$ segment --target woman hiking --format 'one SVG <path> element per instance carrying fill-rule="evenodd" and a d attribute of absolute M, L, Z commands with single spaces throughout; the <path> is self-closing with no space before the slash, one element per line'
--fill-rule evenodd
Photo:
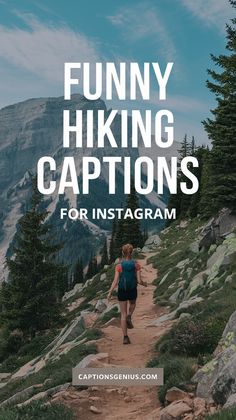
<path fill-rule="evenodd" d="M 121 326 L 123 334 L 123 344 L 130 344 L 130 340 L 127 334 L 127 328 L 130 329 L 134 328 L 131 318 L 133 313 L 135 309 L 137 296 L 137 283 L 138 283 L 146 287 L 148 283 L 142 282 L 140 273 L 141 267 L 136 261 L 132 259 L 133 247 L 130 243 L 122 246 L 122 259 L 120 263 L 116 265 L 115 273 L 113 281 L 108 294 L 108 301 L 111 297 L 112 291 L 118 286 L 118 298 L 120 307 L 121 317 Z M 129 300 L 129 306 L 127 305 Z"/>

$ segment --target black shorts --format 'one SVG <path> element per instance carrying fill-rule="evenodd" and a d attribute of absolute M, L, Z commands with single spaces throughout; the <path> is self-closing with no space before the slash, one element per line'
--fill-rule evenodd
<path fill-rule="evenodd" d="M 137 287 L 134 287 L 136 288 L 126 291 L 128 290 L 120 289 L 118 287 L 118 300 L 121 301 L 135 301 L 137 298 Z"/>

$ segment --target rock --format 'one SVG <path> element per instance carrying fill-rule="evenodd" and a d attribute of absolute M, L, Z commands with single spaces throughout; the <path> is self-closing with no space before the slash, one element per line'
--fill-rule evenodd
<path fill-rule="evenodd" d="M 50 355 L 55 352 L 56 349 L 63 344 L 67 342 L 69 342 L 75 339 L 83 333 L 85 329 L 85 324 L 84 320 L 82 316 L 79 316 L 74 319 L 72 323 L 68 325 L 63 329 L 63 333 L 59 335 L 55 345 L 49 353 Z"/>
<path fill-rule="evenodd" d="M 30 398 L 35 392 L 35 390 L 43 386 L 43 384 L 36 384 L 22 390 L 13 395 L 7 399 L 0 403 L 0 407 L 2 407 L 10 405 L 14 405 L 21 402 L 23 400 Z"/>
<path fill-rule="evenodd" d="M 106 280 L 107 275 L 105 274 L 107 273 L 102 273 L 100 277 L 100 281 L 102 281 Z"/>
<path fill-rule="evenodd" d="M 214 353 L 215 357 L 217 355 L 232 345 L 236 345 L 236 311 L 234 311 L 232 315 L 230 317 L 226 325 L 221 338 L 216 349 Z"/>
<path fill-rule="evenodd" d="M 82 284 L 84 283 L 76 283 L 73 289 L 65 293 L 62 299 L 63 302 L 69 299 L 75 295 L 76 293 L 82 290 L 84 285 Z"/>
<path fill-rule="evenodd" d="M 25 406 L 29 404 L 33 401 L 36 401 L 47 397 L 47 392 L 43 391 L 39 393 L 34 395 L 30 398 L 22 403 L 17 404 L 17 407 L 20 407 Z"/>
<path fill-rule="evenodd" d="M 99 299 L 96 304 L 95 307 L 95 311 L 99 312 L 100 313 L 101 313 L 106 310 L 107 306 L 105 302 L 105 299 Z"/>
<path fill-rule="evenodd" d="M 187 313 L 183 312 L 182 314 L 181 312 L 179 319 L 180 321 L 184 319 L 189 319 L 193 316 L 189 313 Z"/>
<path fill-rule="evenodd" d="M 172 303 L 176 303 L 179 298 L 180 300 L 183 290 L 184 292 L 184 288 L 182 287 L 178 288 L 169 298 L 169 301 Z"/>
<path fill-rule="evenodd" d="M 189 247 L 190 251 L 194 253 L 194 254 L 198 254 L 200 250 L 199 249 L 199 241 L 194 241 L 196 242 L 191 243 Z"/>
<path fill-rule="evenodd" d="M 234 353 L 232 357 L 227 361 L 229 362 L 224 361 L 224 365 L 220 371 L 219 369 L 217 376 L 213 382 L 211 386 L 211 394 L 214 400 L 217 404 L 224 405 L 227 401 L 230 395 L 236 393 L 236 385 L 235 381 L 236 373 L 236 353 Z M 234 350 L 235 352 L 235 345 Z"/>
<path fill-rule="evenodd" d="M 185 402 L 181 401 L 176 401 L 172 403 L 163 409 L 161 412 L 160 420 L 181 420 L 182 416 L 192 411 L 192 408 Z"/>
<path fill-rule="evenodd" d="M 96 407 L 91 405 L 89 408 L 89 410 L 95 414 L 100 414 L 103 412 L 101 410 Z"/>
<path fill-rule="evenodd" d="M 181 302 L 176 311 L 176 312 L 183 309 L 186 309 L 194 305 L 203 301 L 203 298 L 202 297 L 194 296 L 192 297 L 188 300 Z"/>
<path fill-rule="evenodd" d="M 189 263 L 189 258 L 186 259 L 181 261 L 175 266 L 180 269 L 181 269 L 185 267 L 185 265 Z"/>
<path fill-rule="evenodd" d="M 175 401 L 183 400 L 184 398 L 188 398 L 188 394 L 182 390 L 176 387 L 172 387 L 167 391 L 165 399 L 166 399 L 167 403 L 171 403 Z"/>
<path fill-rule="evenodd" d="M 170 273 L 170 272 L 171 271 L 167 272 L 161 280 L 159 284 L 160 284 L 160 285 L 164 283 Z"/>
<path fill-rule="evenodd" d="M 205 399 L 201 398 L 194 398 L 193 405 L 194 412 L 194 416 L 197 418 L 201 416 L 204 418 L 203 416 L 205 416 L 206 412 L 206 403 Z"/>
<path fill-rule="evenodd" d="M 233 279 L 232 275 L 228 275 L 225 280 L 225 284 L 229 284 L 232 283 Z"/>
<path fill-rule="evenodd" d="M 142 247 L 142 252 L 149 252 L 156 249 L 161 243 L 161 240 L 159 236 L 157 235 L 152 235 L 154 236 L 150 236 L 146 241 L 143 248 Z"/>
<path fill-rule="evenodd" d="M 151 323 L 146 326 L 148 327 L 154 327 L 158 326 L 167 321 L 172 320 L 175 318 L 177 310 L 176 312 L 176 310 L 172 312 L 171 312 L 168 314 L 166 314 L 160 317 L 156 320 L 152 321 Z"/>
<path fill-rule="evenodd" d="M 198 273 L 192 280 L 189 285 L 187 291 L 187 297 L 191 296 L 198 288 L 203 286 L 204 284 L 204 275 L 206 275 L 205 271 Z"/>
<path fill-rule="evenodd" d="M 116 325 L 117 323 L 117 318 L 114 317 L 112 318 L 106 322 L 103 326 L 104 327 L 102 328 L 107 327 L 111 325 Z"/>
<path fill-rule="evenodd" d="M 208 254 L 211 254 L 216 251 L 217 245 L 216 244 L 212 244 L 209 249 L 208 252 Z"/>
<path fill-rule="evenodd" d="M 223 238 L 227 236 L 232 233 L 236 226 L 236 216 L 233 211 L 225 208 L 220 211 L 216 217 L 212 218 L 202 230 L 201 234 L 202 236 L 200 243 L 200 248 L 204 247 L 208 247 L 213 244 L 215 244 L 218 239 Z"/>
<path fill-rule="evenodd" d="M 179 226 L 179 227 L 183 229 L 187 227 L 189 223 L 188 220 L 181 220 Z"/>
<path fill-rule="evenodd" d="M 105 310 L 104 310 L 103 314 L 104 314 L 111 311 L 112 309 L 117 308 L 117 313 L 120 313 L 120 307 L 118 303 L 113 303 L 115 304 L 109 304 Z"/>
<path fill-rule="evenodd" d="M 12 374 L 10 373 L 2 373 L 4 372 L 0 373 L 0 381 L 6 380 L 10 378 Z"/>
<path fill-rule="evenodd" d="M 98 353 L 96 354 L 91 354 L 82 359 L 76 367 L 79 368 L 84 368 L 93 367 L 96 362 L 109 363 L 109 357 L 108 353 Z"/>
<path fill-rule="evenodd" d="M 236 407 L 236 393 L 232 394 L 231 394 L 227 400 L 223 407 L 223 409 L 229 409 L 235 407 Z"/>
<path fill-rule="evenodd" d="M 128 403 L 132 401 L 131 397 L 129 396 L 125 396 L 124 399 L 125 402 Z"/>

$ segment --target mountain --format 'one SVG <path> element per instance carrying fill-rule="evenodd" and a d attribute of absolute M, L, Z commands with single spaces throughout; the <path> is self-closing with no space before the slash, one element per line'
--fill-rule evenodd
<path fill-rule="evenodd" d="M 2 267 L 6 255 L 11 255 L 14 238 L 17 227 L 17 222 L 27 208 L 31 192 L 30 173 L 35 173 L 38 160 L 43 156 L 51 156 L 55 159 L 57 167 L 55 174 L 55 180 L 60 177 L 62 164 L 64 156 L 73 156 L 78 163 L 77 168 L 79 184 L 81 181 L 81 167 L 79 157 L 92 155 L 100 159 L 104 156 L 131 156 L 132 163 L 139 155 L 146 154 L 146 150 L 128 147 L 124 149 L 112 149 L 110 144 L 103 149 L 94 148 L 90 149 L 86 148 L 80 149 L 73 148 L 67 149 L 62 147 L 62 122 L 63 110 L 68 109 L 75 116 L 75 109 L 90 110 L 96 110 L 101 109 L 109 113 L 103 100 L 90 101 L 81 95 L 72 95 L 71 101 L 64 101 L 63 97 L 30 99 L 4 108 L 0 110 L 0 170 L 3 175 L 0 180 L 0 196 L 1 200 L 0 223 L 0 263 Z M 86 264 L 92 252 L 99 249 L 104 237 L 111 230 L 111 221 L 99 220 L 94 223 L 90 221 L 83 221 L 60 220 L 59 213 L 61 207 L 84 207 L 88 208 L 97 207 L 120 207 L 125 200 L 123 189 L 124 174 L 122 167 L 118 168 L 116 183 L 116 194 L 111 196 L 107 193 L 108 175 L 107 170 L 103 165 L 101 176 L 91 186 L 90 194 L 74 196 L 68 188 L 64 196 L 58 196 L 56 192 L 50 196 L 45 197 L 44 206 L 49 212 L 49 218 L 55 229 L 55 237 L 59 240 L 63 239 L 65 245 L 59 257 L 72 267 L 80 255 Z M 161 199 L 154 193 L 140 199 L 140 207 L 157 207 L 164 208 L 168 194 L 167 187 Z M 120 117 L 118 114 L 112 125 L 112 130 L 119 145 L 121 137 L 120 126 Z M 155 147 L 153 153 L 148 152 L 152 158 L 165 155 L 166 151 Z M 156 221 L 148 226 L 153 230 L 158 230 L 163 226 L 163 222 Z M 168 150 L 168 157 L 177 153 L 178 143 Z M 128 137 L 131 137 L 131 128 L 128 123 Z M 0 274 L 0 279 L 4 279 L 3 268 Z"/>

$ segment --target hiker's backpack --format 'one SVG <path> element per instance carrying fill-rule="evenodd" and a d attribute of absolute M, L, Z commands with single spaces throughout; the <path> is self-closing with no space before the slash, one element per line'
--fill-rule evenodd
<path fill-rule="evenodd" d="M 119 282 L 118 286 L 120 289 L 127 290 L 131 290 L 135 288 L 137 284 L 136 269 L 136 262 L 133 260 L 125 260 L 121 262 L 122 271 L 120 274 Z"/>

